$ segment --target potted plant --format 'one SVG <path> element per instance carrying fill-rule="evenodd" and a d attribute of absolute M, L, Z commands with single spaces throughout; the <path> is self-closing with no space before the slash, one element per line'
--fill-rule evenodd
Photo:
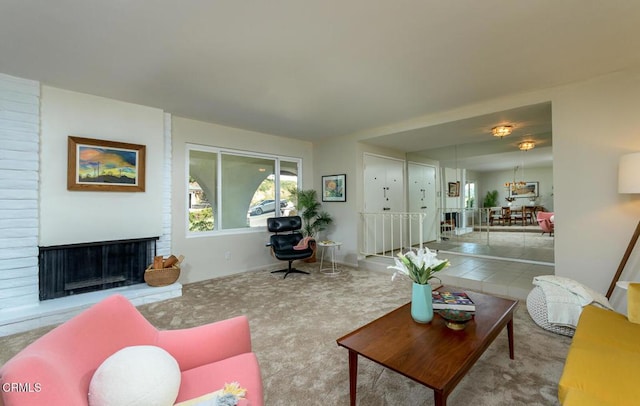
<path fill-rule="evenodd" d="M 317 193 L 314 189 L 304 190 L 296 188 L 289 190 L 297 213 L 302 219 L 303 224 L 301 231 L 304 237 L 317 238 L 319 232 L 325 230 L 333 221 L 332 217 L 326 212 L 321 210 L 321 204 L 317 198 Z M 314 252 L 313 256 L 306 261 L 308 262 L 315 262 L 316 258 L 316 246 L 314 242 L 311 246 Z"/>
<path fill-rule="evenodd" d="M 294 202 L 294 206 L 298 214 L 302 218 L 303 222 L 302 232 L 305 237 L 311 237 L 316 238 L 319 232 L 325 230 L 333 221 L 332 217 L 326 212 L 321 210 L 321 204 L 317 198 L 317 192 L 313 189 L 306 190 L 296 189 L 290 190 L 291 196 Z"/>
<path fill-rule="evenodd" d="M 497 189 L 492 191 L 487 191 L 483 202 L 483 206 L 486 208 L 495 207 L 498 205 L 498 193 Z"/>
<path fill-rule="evenodd" d="M 497 190 L 493 190 L 491 191 L 487 191 L 483 201 L 483 206 L 484 208 L 489 209 L 492 207 L 496 207 L 498 204 L 498 192 Z M 486 216 L 486 221 L 489 222 L 490 220 L 491 215 L 490 210 L 486 210 L 482 212 L 482 217 Z"/>

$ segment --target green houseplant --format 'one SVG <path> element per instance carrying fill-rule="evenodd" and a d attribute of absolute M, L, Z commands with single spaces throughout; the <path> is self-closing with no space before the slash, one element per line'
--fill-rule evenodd
<path fill-rule="evenodd" d="M 492 191 L 487 191 L 483 203 L 483 207 L 487 208 L 492 207 L 494 207 L 498 205 L 498 193 L 497 189 Z"/>
<path fill-rule="evenodd" d="M 294 188 L 289 190 L 297 212 L 303 220 L 302 234 L 306 237 L 311 237 L 316 238 L 319 232 L 325 230 L 333 221 L 332 217 L 326 212 L 321 210 L 321 204 L 318 200 L 316 191 L 312 189 L 304 190 Z"/>

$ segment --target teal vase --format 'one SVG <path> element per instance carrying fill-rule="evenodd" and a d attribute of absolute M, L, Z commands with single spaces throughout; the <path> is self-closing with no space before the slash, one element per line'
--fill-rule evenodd
<path fill-rule="evenodd" d="M 433 318 L 432 288 L 430 284 L 420 285 L 422 284 L 413 283 L 412 290 L 411 315 L 414 320 L 419 323 L 429 323 Z"/>

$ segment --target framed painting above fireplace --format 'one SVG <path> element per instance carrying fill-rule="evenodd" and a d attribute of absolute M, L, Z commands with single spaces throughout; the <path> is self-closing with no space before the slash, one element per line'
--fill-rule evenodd
<path fill-rule="evenodd" d="M 111 141 L 69 136 L 68 141 L 68 161 L 67 190 L 86 191 L 145 192 L 145 161 L 146 147 L 142 145 Z"/>

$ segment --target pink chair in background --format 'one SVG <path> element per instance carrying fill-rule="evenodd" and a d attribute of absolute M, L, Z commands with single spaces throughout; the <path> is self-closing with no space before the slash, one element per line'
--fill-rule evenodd
<path fill-rule="evenodd" d="M 536 218 L 537 216 L 537 221 L 542 230 L 542 234 L 547 233 L 551 236 L 554 232 L 554 212 L 538 212 Z"/>
<path fill-rule="evenodd" d="M 150 345 L 164 349 L 177 361 L 181 374 L 181 382 L 176 403 L 192 399 L 222 388 L 226 383 L 237 382 L 247 390 L 246 403 L 255 406 L 263 406 L 263 389 L 258 361 L 252 350 L 248 320 L 245 315 L 188 329 L 162 331 L 157 329 L 122 295 L 113 295 L 52 330 L 25 348 L 0 368 L 0 385 L 16 383 L 38 383 L 40 391 L 0 391 L 0 405 L 9 406 L 44 405 L 69 405 L 80 406 L 88 404 L 89 385 L 96 369 L 110 356 L 123 348 L 131 346 Z"/>

